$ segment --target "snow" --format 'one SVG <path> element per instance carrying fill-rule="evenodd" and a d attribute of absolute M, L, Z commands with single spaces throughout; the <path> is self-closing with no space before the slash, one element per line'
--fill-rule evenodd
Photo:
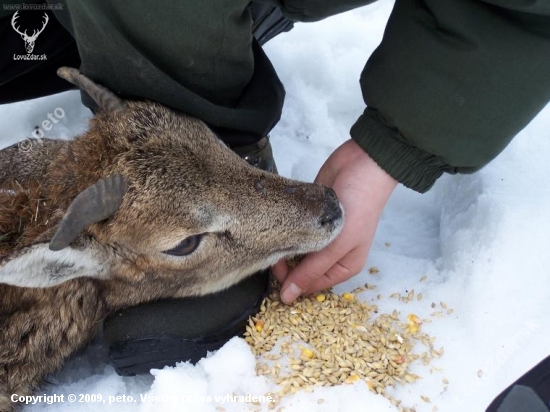
<path fill-rule="evenodd" d="M 427 318 L 432 311 L 431 303 L 445 302 L 455 312 L 423 326 L 424 330 L 437 338 L 435 346 L 445 348 L 444 356 L 433 363 L 442 371 L 430 373 L 427 368 L 418 366 L 414 372 L 422 376 L 423 380 L 396 389 L 392 394 L 419 411 L 431 411 L 435 404 L 442 411 L 482 411 L 500 391 L 545 357 L 550 346 L 550 317 L 546 316 L 549 298 L 550 236 L 550 187 L 546 181 L 550 173 L 549 153 L 550 107 L 546 107 L 514 140 L 495 161 L 478 173 L 466 176 L 443 176 L 429 193 L 422 196 L 401 186 L 394 192 L 382 217 L 366 268 L 377 266 L 381 272 L 373 276 L 366 271 L 335 289 L 341 294 L 367 282 L 376 284 L 377 289 L 363 294 L 361 298 L 372 301 L 378 293 L 385 297 L 378 303 L 383 311 L 398 310 Z M 271 134 L 280 174 L 297 179 L 311 181 L 330 152 L 348 137 L 349 129 L 364 108 L 358 82 L 363 65 L 380 40 L 392 5 L 392 1 L 382 0 L 373 5 L 314 24 L 299 24 L 291 33 L 282 35 L 265 46 L 288 91 L 283 119 Z M 258 406 L 228 399 L 223 405 L 215 397 L 262 395 L 276 390 L 276 385 L 254 374 L 254 357 L 242 339 L 234 338 L 218 351 L 194 366 L 183 363 L 174 368 L 152 371 L 151 375 L 132 378 L 117 376 L 108 362 L 106 351 L 99 336 L 87 350 L 70 361 L 38 395 L 98 394 L 114 404 L 101 406 L 101 410 L 126 411 L 214 411 L 221 406 L 227 411 L 268 410 L 267 401 Z M 0 148 L 23 139 L 57 107 L 64 108 L 65 114 L 51 130 L 50 136 L 69 138 L 85 129 L 89 113 L 80 104 L 77 91 L 0 107 Z M 280 405 L 286 411 L 395 411 L 387 400 L 369 392 L 363 383 L 318 389 L 312 393 L 302 392 L 284 399 Z M 99 410 L 98 403 L 38 403 L 24 408 L 25 412 L 74 410 L 81 411 Z M 424 299 L 406 304 L 388 298 L 393 293 L 413 290 L 424 295 Z M 441 380 L 445 377 L 451 382 L 445 392 Z M 429 396 L 431 404 L 421 401 L 420 395 Z M 180 403 L 169 402 L 171 396 L 179 396 Z M 427 281 L 419 281 L 426 274 Z"/>

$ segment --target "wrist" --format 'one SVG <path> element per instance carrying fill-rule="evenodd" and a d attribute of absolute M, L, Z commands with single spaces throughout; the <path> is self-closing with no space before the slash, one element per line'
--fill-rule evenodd
<path fill-rule="evenodd" d="M 338 156 L 335 160 L 336 167 L 342 170 L 347 169 L 363 182 L 363 186 L 369 187 L 375 189 L 377 197 L 381 197 L 387 199 L 399 183 L 376 163 L 354 140 L 350 139 L 340 146 L 334 154 Z"/>

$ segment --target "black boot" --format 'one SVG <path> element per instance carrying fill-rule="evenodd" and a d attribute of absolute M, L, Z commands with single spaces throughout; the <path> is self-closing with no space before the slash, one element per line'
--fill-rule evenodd
<path fill-rule="evenodd" d="M 258 312 L 260 304 L 266 295 L 269 281 L 269 271 L 264 271 L 252 276 L 224 291 L 202 297 L 179 299 L 162 300 L 129 308 L 111 316 L 104 322 L 104 339 L 109 347 L 109 357 L 118 374 L 126 376 L 148 373 L 153 368 L 161 368 L 165 366 L 174 366 L 177 362 L 188 361 L 195 363 L 206 356 L 207 352 L 219 349 L 232 337 L 243 335 L 248 317 Z"/>
<path fill-rule="evenodd" d="M 485 412 L 546 412 L 550 411 L 550 356 L 549 356 L 521 377 L 501 393 L 491 404 Z"/>

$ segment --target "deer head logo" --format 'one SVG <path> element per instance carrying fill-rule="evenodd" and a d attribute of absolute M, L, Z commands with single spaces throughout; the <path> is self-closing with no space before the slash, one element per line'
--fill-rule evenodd
<path fill-rule="evenodd" d="M 11 23 L 14 30 L 19 34 L 20 34 L 25 43 L 25 47 L 27 54 L 31 54 L 34 48 L 36 39 L 46 26 L 49 20 L 48 14 L 44 14 L 45 19 L 42 26 L 41 30 L 34 30 L 31 36 L 27 35 L 27 29 L 23 32 L 19 31 L 19 26 L 16 27 L 16 21 L 19 16 L 17 10 L 12 18 Z"/>

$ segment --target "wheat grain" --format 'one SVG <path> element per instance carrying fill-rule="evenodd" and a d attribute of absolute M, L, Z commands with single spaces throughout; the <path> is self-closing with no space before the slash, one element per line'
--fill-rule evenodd
<path fill-rule="evenodd" d="M 272 410 L 285 395 L 295 393 L 299 390 L 312 391 L 314 387 L 350 384 L 363 380 L 370 390 L 387 397 L 399 410 L 413 411 L 402 406 L 400 401 L 387 396 L 385 392 L 386 387 L 415 382 L 420 376 L 410 373 L 409 365 L 416 360 L 429 366 L 431 359 L 443 356 L 443 347 L 439 351 L 433 348 L 434 337 L 420 331 L 420 326 L 424 321 L 410 313 L 405 322 L 400 318 L 400 314 L 396 309 L 391 313 L 380 313 L 377 306 L 361 302 L 355 294 L 370 289 L 368 284 L 363 288 L 356 288 L 353 292 L 338 295 L 329 290 L 315 296 L 301 297 L 291 306 L 282 304 L 276 287 L 262 304 L 258 314 L 250 319 L 246 328 L 245 339 L 257 357 L 256 373 L 272 379 L 280 388 L 275 397 L 277 401 L 268 405 Z M 423 344 L 429 349 L 420 355 L 413 353 L 416 344 Z M 410 301 L 415 297 L 412 290 L 404 300 Z M 391 296 L 402 298 L 398 293 Z"/>

